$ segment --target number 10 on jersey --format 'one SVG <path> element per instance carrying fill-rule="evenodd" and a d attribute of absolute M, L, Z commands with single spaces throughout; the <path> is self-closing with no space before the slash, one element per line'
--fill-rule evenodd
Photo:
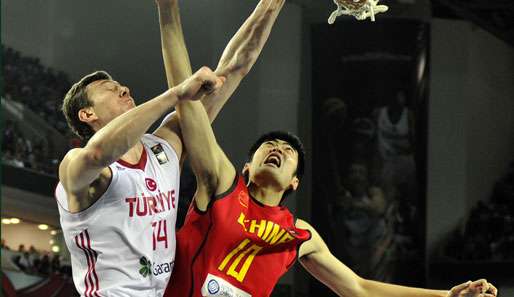
<path fill-rule="evenodd" d="M 156 250 L 157 244 L 160 242 L 164 242 L 164 246 L 167 250 L 168 246 L 168 241 L 167 224 L 165 218 L 164 220 L 160 220 L 158 221 L 152 222 L 152 226 L 153 230 L 152 236 L 153 250 Z"/>
<path fill-rule="evenodd" d="M 242 283 L 255 257 L 262 248 L 262 247 L 255 244 L 248 245 L 251 241 L 248 239 L 244 239 L 240 244 L 227 255 L 221 263 L 218 268 L 220 271 L 224 271 L 228 263 L 232 261 L 232 264 L 230 265 L 226 274 L 232 276 Z M 245 256 L 247 256 L 239 271 L 237 271 L 237 267 L 241 261 Z"/>

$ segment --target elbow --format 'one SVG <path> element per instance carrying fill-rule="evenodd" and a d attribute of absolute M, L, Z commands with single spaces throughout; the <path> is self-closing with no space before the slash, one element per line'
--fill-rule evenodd
<path fill-rule="evenodd" d="M 351 296 L 360 297 L 369 297 L 370 295 L 369 291 L 370 285 L 370 281 L 359 276 L 357 280 L 354 284 L 353 288 L 351 289 L 352 293 Z"/>
<path fill-rule="evenodd" d="M 83 155 L 84 153 L 83 158 L 85 159 L 86 163 L 90 165 L 90 166 L 99 167 L 103 167 L 107 166 L 111 163 L 106 156 L 105 152 L 104 151 L 99 145 L 95 144 L 89 144 L 84 148 Z"/>

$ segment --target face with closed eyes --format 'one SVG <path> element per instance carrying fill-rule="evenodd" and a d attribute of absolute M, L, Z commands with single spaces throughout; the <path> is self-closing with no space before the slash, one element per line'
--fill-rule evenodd
<path fill-rule="evenodd" d="M 278 139 L 264 141 L 255 152 L 251 161 L 245 165 L 243 172 L 248 173 L 249 181 L 258 185 L 269 185 L 280 191 L 290 189 L 296 190 L 300 181 L 296 176 L 298 164 L 298 153 L 288 142 Z"/>
<path fill-rule="evenodd" d="M 134 99 L 131 96 L 129 88 L 120 84 L 116 81 L 106 79 L 93 82 L 86 87 L 86 90 L 88 97 L 92 104 L 90 107 L 84 108 L 79 111 L 79 118 L 83 121 L 89 123 L 96 131 L 107 124 L 114 119 L 122 114 L 135 107 Z"/>

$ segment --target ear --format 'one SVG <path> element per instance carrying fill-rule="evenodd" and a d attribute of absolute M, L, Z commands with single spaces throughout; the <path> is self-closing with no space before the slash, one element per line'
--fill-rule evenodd
<path fill-rule="evenodd" d="M 98 118 L 94 111 L 95 110 L 91 107 L 87 107 L 79 110 L 78 115 L 79 120 L 86 123 L 92 123 L 92 122 L 97 120 Z"/>
<path fill-rule="evenodd" d="M 296 191 L 299 185 L 299 181 L 300 182 L 298 177 L 294 176 L 292 180 L 291 179 L 290 188 L 294 191 Z"/>
<path fill-rule="evenodd" d="M 248 186 L 249 182 L 249 173 L 250 165 L 249 163 L 245 163 L 245 164 L 242 170 L 242 176 L 244 177 L 247 184 Z"/>
<path fill-rule="evenodd" d="M 245 164 L 242 170 L 242 174 L 244 175 L 249 173 L 250 163 L 245 163 Z"/>

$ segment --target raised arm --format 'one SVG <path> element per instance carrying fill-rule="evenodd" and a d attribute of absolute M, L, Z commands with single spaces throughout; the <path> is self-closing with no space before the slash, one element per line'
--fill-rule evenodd
<path fill-rule="evenodd" d="M 226 82 L 220 91 L 205 98 L 202 101 L 208 113 L 210 119 L 213 121 L 229 98 L 233 93 L 241 81 L 252 68 L 261 52 L 270 34 L 272 28 L 286 0 L 260 0 L 253 12 L 246 20 L 229 42 L 222 55 L 215 71 L 217 75 L 226 76 Z"/>
<path fill-rule="evenodd" d="M 229 42 L 222 55 L 215 71 L 217 75 L 225 77 L 225 82 L 219 91 L 206 96 L 202 99 L 202 103 L 207 111 L 209 122 L 213 121 L 246 74 L 248 73 L 256 61 L 269 36 L 273 25 L 280 11 L 284 4 L 285 0 L 260 0 L 253 12 L 247 19 Z M 158 5 L 160 22 L 162 48 L 168 82 L 172 86 L 180 82 L 190 69 L 190 64 L 183 36 L 177 0 L 155 0 Z M 177 115 L 173 113 L 166 117 L 161 125 L 154 133 L 158 136 L 165 139 L 175 147 L 181 150 L 183 138 L 181 128 L 178 123 Z"/>
<path fill-rule="evenodd" d="M 132 109 L 117 117 L 95 133 L 84 148 L 71 150 L 62 161 L 59 168 L 59 178 L 67 192 L 72 198 L 73 202 L 80 211 L 82 205 L 88 205 L 89 191 L 89 186 L 99 178 L 102 172 L 110 173 L 107 166 L 117 160 L 130 149 L 135 146 L 152 123 L 165 113 L 175 106 L 178 100 L 195 100 L 201 98 L 205 93 L 205 88 L 218 88 L 216 77 L 213 72 L 199 71 L 181 84 L 152 99 L 141 105 Z"/>
<path fill-rule="evenodd" d="M 309 230 L 312 235 L 311 239 L 307 242 L 303 243 L 299 251 L 300 262 L 309 273 L 326 285 L 334 292 L 340 296 L 351 297 L 492 297 L 497 295 L 497 290 L 485 280 L 481 280 L 466 283 L 453 287 L 450 291 L 442 290 L 433 290 L 409 287 L 390 284 L 368 280 L 360 277 L 335 257 L 332 254 L 320 236 L 312 226 L 303 220 L 298 220 L 296 226 L 300 228 Z"/>
<path fill-rule="evenodd" d="M 215 71 L 217 75 L 224 76 L 226 80 L 221 91 L 201 99 L 207 112 L 211 123 L 244 77 L 250 70 L 256 61 L 269 36 L 273 25 L 283 5 L 286 0 L 261 0 L 253 12 L 243 24 L 229 42 L 222 55 Z M 179 83 L 190 74 L 191 68 L 188 54 L 183 35 L 178 4 L 176 0 L 155 0 L 158 6 L 163 57 L 169 86 L 171 87 Z M 171 116 L 166 121 L 173 121 L 175 117 Z"/>
<path fill-rule="evenodd" d="M 157 4 L 158 9 L 160 29 L 162 54 L 165 68 L 168 87 L 172 87 L 177 85 L 183 81 L 192 74 L 192 71 L 189 57 L 183 34 L 178 4 L 178 0 L 155 0 Z"/>

